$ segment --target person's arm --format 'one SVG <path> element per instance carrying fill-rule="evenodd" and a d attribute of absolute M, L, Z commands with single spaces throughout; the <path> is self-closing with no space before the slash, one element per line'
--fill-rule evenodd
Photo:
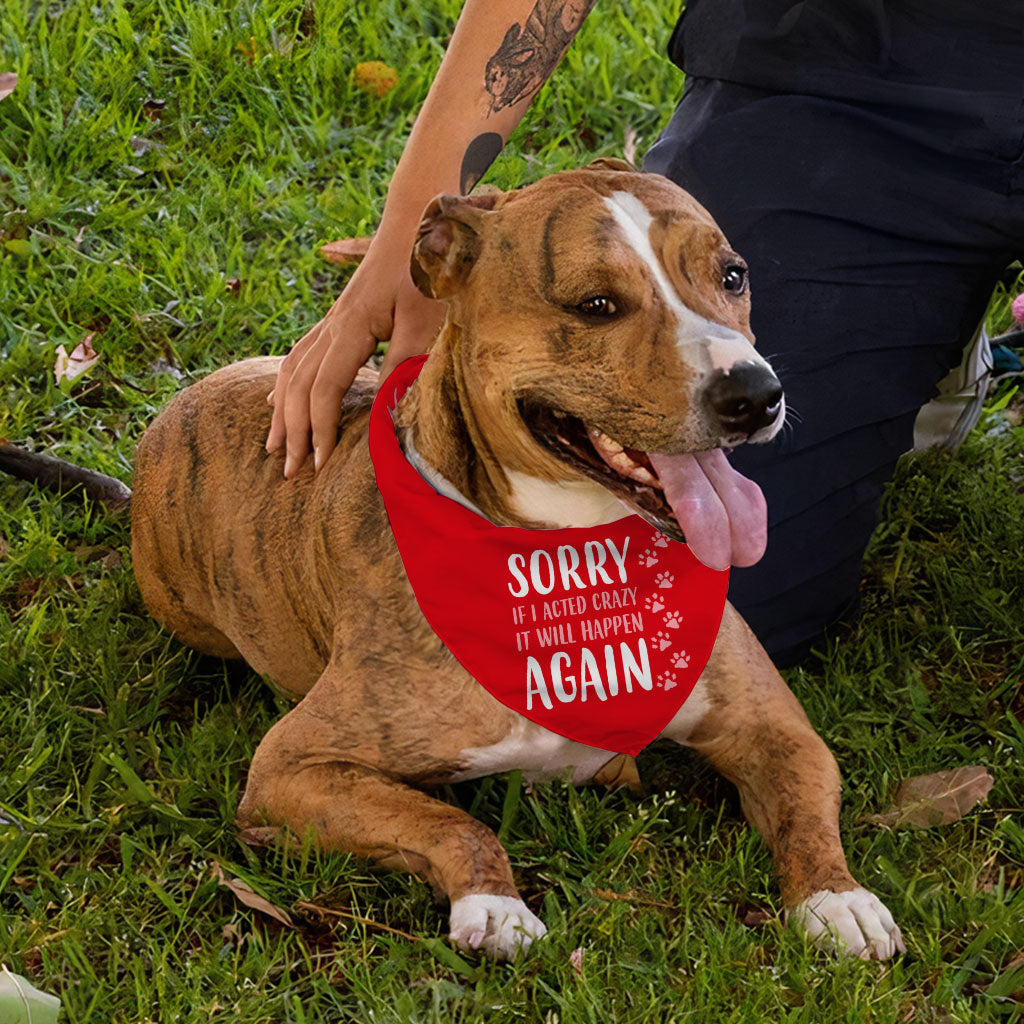
<path fill-rule="evenodd" d="M 381 340 L 390 340 L 381 378 L 404 357 L 424 351 L 444 320 L 444 304 L 425 298 L 410 280 L 409 262 L 421 214 L 430 200 L 440 193 L 467 193 L 485 173 L 544 81 L 550 76 L 595 0 L 467 0 L 451 40 L 392 178 L 381 222 L 365 258 L 332 308 L 295 346 L 283 362 L 270 400 L 274 407 L 267 451 L 286 446 L 285 477 L 292 477 L 304 463 L 312 440 L 316 469 L 322 465 L 335 446 L 341 402 L 356 373 Z"/>

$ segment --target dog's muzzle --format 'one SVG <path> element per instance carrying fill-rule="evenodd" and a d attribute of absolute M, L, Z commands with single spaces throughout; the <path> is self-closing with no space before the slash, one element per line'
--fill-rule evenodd
<path fill-rule="evenodd" d="M 716 370 L 704 388 L 703 401 L 712 419 L 721 425 L 721 435 L 735 441 L 743 440 L 774 423 L 780 415 L 783 401 L 783 391 L 779 381 L 770 368 L 762 364 L 747 362 L 735 364 L 727 371 Z"/>

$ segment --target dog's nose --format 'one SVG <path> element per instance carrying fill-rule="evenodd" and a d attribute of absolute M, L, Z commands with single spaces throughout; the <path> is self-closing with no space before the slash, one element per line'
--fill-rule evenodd
<path fill-rule="evenodd" d="M 750 435 L 774 422 L 779 417 L 784 393 L 777 378 L 768 366 L 747 362 L 733 365 L 728 372 L 718 370 L 705 387 L 705 401 L 721 423 L 723 433 Z"/>

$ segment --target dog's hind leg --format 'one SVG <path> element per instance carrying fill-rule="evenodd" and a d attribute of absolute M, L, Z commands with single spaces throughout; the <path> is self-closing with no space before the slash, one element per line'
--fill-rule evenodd
<path fill-rule="evenodd" d="M 738 787 L 744 813 L 772 849 L 788 914 L 813 939 L 824 945 L 838 945 L 857 956 L 884 959 L 903 949 L 900 933 L 885 905 L 853 879 L 847 865 L 839 833 L 840 776 L 834 759 L 766 654 L 737 613 L 728 605 L 715 651 L 695 692 L 664 734 L 700 752 L 721 773 Z"/>
<path fill-rule="evenodd" d="M 285 825 L 300 836 L 312 830 L 321 846 L 372 858 L 386 867 L 409 871 L 427 880 L 451 901 L 450 937 L 461 949 L 480 949 L 496 958 L 511 959 L 547 931 L 544 925 L 523 903 L 515 886 L 507 854 L 493 832 L 470 815 L 357 760 L 336 756 L 331 742 L 326 750 L 317 749 L 317 716 L 309 716 L 301 704 L 269 731 L 255 754 L 238 817 L 240 825 L 263 824 Z"/>

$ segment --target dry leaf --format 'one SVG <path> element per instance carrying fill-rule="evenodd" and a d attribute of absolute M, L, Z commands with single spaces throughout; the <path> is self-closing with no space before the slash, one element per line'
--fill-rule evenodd
<path fill-rule="evenodd" d="M 236 50 L 243 54 L 244 57 L 251 63 L 255 61 L 259 55 L 260 48 L 255 36 L 250 36 L 248 42 L 240 42 L 236 44 Z"/>
<path fill-rule="evenodd" d="M 584 949 L 580 947 L 572 951 L 570 955 L 570 965 L 578 977 L 583 977 L 583 963 Z"/>
<path fill-rule="evenodd" d="M 394 68 L 380 61 L 368 61 L 357 64 L 353 72 L 353 82 L 358 88 L 381 97 L 387 94 L 398 83 L 398 73 Z"/>
<path fill-rule="evenodd" d="M 755 928 L 763 927 L 772 919 L 770 914 L 763 909 L 755 906 L 746 906 L 740 909 L 744 910 L 741 920 L 746 927 Z"/>
<path fill-rule="evenodd" d="M 883 813 L 870 816 L 867 820 L 886 827 L 927 827 L 949 824 L 958 820 L 986 797 L 995 781 L 986 769 L 980 766 L 966 766 L 957 769 L 937 772 L 906 780 L 900 784 L 891 807 Z"/>
<path fill-rule="evenodd" d="M 219 884 L 229 889 L 241 903 L 270 917 L 291 928 L 295 927 L 289 914 L 252 890 L 250 886 L 243 880 L 226 876 L 219 864 L 214 864 L 214 873 Z"/>
<path fill-rule="evenodd" d="M 238 830 L 237 838 L 247 845 L 255 847 L 271 847 L 276 844 L 282 831 L 281 827 L 273 826 L 253 826 Z"/>
<path fill-rule="evenodd" d="M 358 237 L 343 239 L 326 244 L 319 249 L 321 256 L 331 262 L 341 264 L 356 263 L 360 262 L 367 252 L 373 237 Z"/>
<path fill-rule="evenodd" d="M 120 567 L 123 562 L 123 558 L 120 552 L 116 550 L 110 550 L 101 560 L 102 566 L 108 569 L 114 569 Z"/>
<path fill-rule="evenodd" d="M 625 160 L 632 165 L 636 167 L 636 148 L 638 136 L 636 131 L 632 126 L 627 124 L 625 129 L 624 156 Z"/>
<path fill-rule="evenodd" d="M 100 357 L 91 344 L 92 340 L 95 336 L 95 332 L 91 332 L 74 349 L 69 356 L 63 345 L 58 346 L 54 368 L 55 380 L 58 385 L 63 381 L 71 382 L 92 367 Z"/>
<path fill-rule="evenodd" d="M 18 77 L 15 73 L 5 72 L 0 74 L 0 100 L 2 100 L 11 94 L 17 86 Z"/>

